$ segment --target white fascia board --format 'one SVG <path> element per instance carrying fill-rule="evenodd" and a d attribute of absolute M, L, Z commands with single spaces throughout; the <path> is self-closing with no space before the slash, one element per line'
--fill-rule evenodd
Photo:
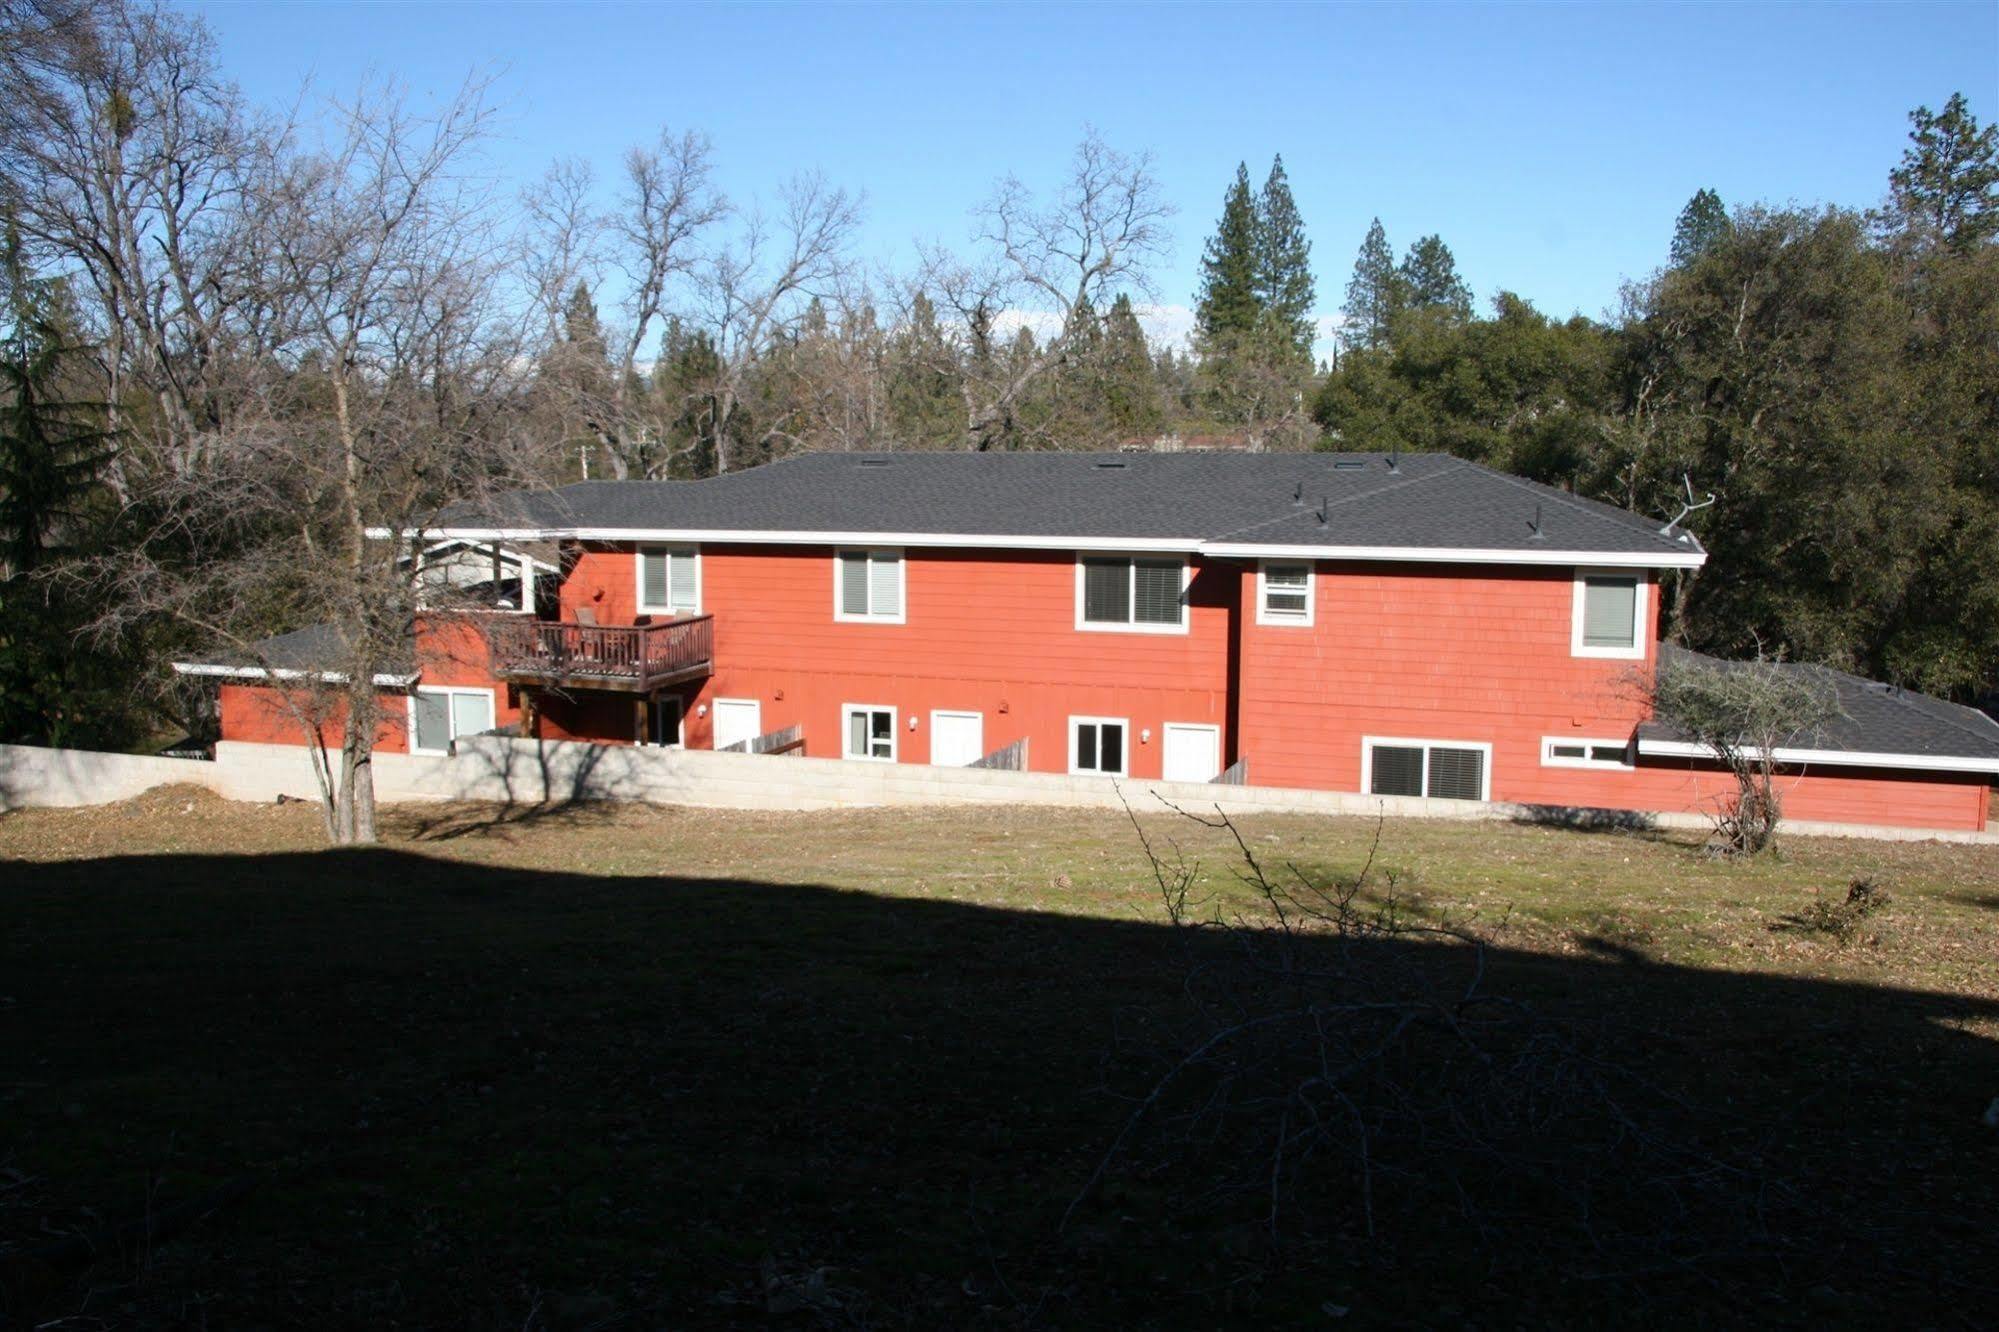
<path fill-rule="evenodd" d="M 1999 758 L 1979 758 L 1779 747 L 1774 753 L 1774 761 L 1789 764 L 1894 768 L 1946 772 L 1981 773 L 1999 773 Z M 1640 738 L 1637 751 L 1643 756 L 1678 757 L 1717 760 L 1718 756 L 1709 746 L 1693 742 Z"/>
<path fill-rule="evenodd" d="M 256 680 L 272 679 L 283 680 L 311 679 L 326 683 L 345 683 L 347 675 L 337 672 L 313 672 L 284 668 L 268 671 L 260 667 L 238 667 L 207 663 L 173 662 L 172 666 L 175 672 L 182 675 Z M 396 674 L 378 673 L 372 677 L 372 683 L 378 686 L 392 688 L 406 688 L 420 679 L 420 673 Z"/>
<path fill-rule="evenodd" d="M 421 535 L 435 539 L 500 540 L 534 540 L 567 539 L 585 541 L 695 544 L 699 543 L 871 547 L 1034 549 L 1038 550 L 1194 553 L 1201 548 L 1200 538 L 1149 538 L 957 533 L 741 530 L 733 529 L 639 529 L 588 527 L 554 530 L 443 528 L 425 530 Z M 378 535 L 390 535 L 385 528 Z"/>
<path fill-rule="evenodd" d="M 1236 542 L 1202 543 L 1198 552 L 1207 556 L 1230 558 L 1281 558 L 1338 561 L 1414 562 L 1648 568 L 1699 568 L 1706 562 L 1706 552 L 1667 553 L 1411 547 L 1252 544 Z"/>
<path fill-rule="evenodd" d="M 564 529 L 436 528 L 406 534 L 440 540 L 515 541 L 568 539 L 585 541 L 870 546 L 1193 553 L 1218 558 L 1295 558 L 1325 560 L 1654 568 L 1699 568 L 1707 561 L 1705 552 L 1668 553 L 1365 546 L 1290 545 L 1205 541 L 1198 538 L 1143 538 L 1106 536 L 720 529 L 583 528 Z M 389 529 L 371 529 L 370 536 L 389 537 Z"/>

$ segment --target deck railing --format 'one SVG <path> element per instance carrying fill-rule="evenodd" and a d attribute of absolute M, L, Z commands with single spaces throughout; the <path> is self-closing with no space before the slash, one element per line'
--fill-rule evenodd
<path fill-rule="evenodd" d="M 713 617 L 704 614 L 649 625 L 599 626 L 523 619 L 497 620 L 488 630 L 495 671 L 508 677 L 559 682 L 569 680 L 598 683 L 613 688 L 644 689 L 677 677 L 684 678 L 713 668 Z"/>

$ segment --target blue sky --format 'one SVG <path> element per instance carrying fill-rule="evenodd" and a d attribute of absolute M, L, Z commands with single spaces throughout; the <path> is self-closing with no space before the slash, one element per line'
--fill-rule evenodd
<path fill-rule="evenodd" d="M 1551 313 L 1599 315 L 1615 305 L 1619 284 L 1660 264 L 1676 212 L 1697 187 L 1716 187 L 1731 206 L 1754 200 L 1874 204 L 1905 141 L 1907 110 L 1964 90 L 1982 121 L 1999 117 L 1999 2 L 1966 4 L 1384 5 L 920 5 L 190 4 L 215 27 L 229 71 L 253 97 L 289 103 L 307 76 L 324 92 L 349 90 L 368 72 L 396 76 L 418 94 L 450 91 L 472 70 L 496 71 L 506 133 L 493 152 L 499 169 L 526 182 L 560 153 L 588 157 L 608 182 L 624 149 L 668 126 L 701 128 L 713 138 L 723 187 L 739 200 L 770 192 L 790 172 L 813 167 L 868 196 L 864 252 L 887 263 L 909 258 L 913 237 L 963 243 L 971 206 L 1008 170 L 1031 183 L 1053 180 L 1088 122 L 1119 148 L 1151 150 L 1176 216 L 1174 253 L 1155 275 L 1159 303 L 1191 304 L 1200 250 L 1239 159 L 1257 180 L 1281 151 L 1312 241 L 1322 309 L 1335 311 L 1368 219 L 1379 214 L 1398 251 L 1424 232 L 1441 233 L 1481 301 L 1509 287 Z"/>

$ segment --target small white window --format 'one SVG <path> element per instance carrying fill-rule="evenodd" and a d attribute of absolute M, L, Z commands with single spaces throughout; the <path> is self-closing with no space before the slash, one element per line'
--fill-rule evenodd
<path fill-rule="evenodd" d="M 1259 566 L 1257 585 L 1257 623 L 1264 624 L 1310 626 L 1314 619 L 1314 566 L 1308 562 L 1262 561 Z"/>
<path fill-rule="evenodd" d="M 836 621 L 905 623 L 905 579 L 902 552 L 895 550 L 840 550 L 834 557 L 834 617 Z"/>
<path fill-rule="evenodd" d="M 1190 564 L 1180 556 L 1108 556 L 1084 555 L 1078 557 L 1076 583 L 1076 625 L 1078 629 L 1165 633 L 1186 633 L 1186 596 Z"/>
<path fill-rule="evenodd" d="M 1363 738 L 1363 790 L 1374 795 L 1469 800 L 1489 800 L 1491 747 L 1488 743 L 1374 738 Z"/>
<path fill-rule="evenodd" d="M 697 614 L 701 607 L 699 550 L 694 547 L 642 548 L 637 553 L 637 607 L 642 613 Z"/>
<path fill-rule="evenodd" d="M 1646 654 L 1646 580 L 1640 572 L 1611 570 L 1579 570 L 1574 581 L 1572 627 L 1572 654 L 1579 657 L 1642 659 Z"/>
<path fill-rule="evenodd" d="M 881 706 L 848 704 L 843 706 L 843 756 L 849 759 L 895 762 L 897 741 L 895 709 Z"/>
<path fill-rule="evenodd" d="M 1542 762 L 1544 766 L 1608 769 L 1627 769 L 1632 767 L 1629 741 L 1570 737 L 1547 737 L 1543 739 Z"/>
<path fill-rule="evenodd" d="M 476 688 L 419 687 L 411 693 L 409 704 L 410 752 L 424 754 L 448 754 L 455 740 L 493 730 L 495 726 L 495 706 L 493 690 Z"/>
<path fill-rule="evenodd" d="M 1071 741 L 1071 772 L 1077 774 L 1092 774 L 1122 776 L 1127 773 L 1128 719 L 1116 718 L 1072 717 L 1070 721 Z"/>

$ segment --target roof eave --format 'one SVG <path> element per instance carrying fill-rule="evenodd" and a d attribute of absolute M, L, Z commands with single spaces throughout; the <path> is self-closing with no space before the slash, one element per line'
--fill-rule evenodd
<path fill-rule="evenodd" d="M 1999 774 L 1999 757 L 1981 758 L 1967 756 L 1933 755 L 1863 751 L 1780 747 L 1771 754 L 1775 762 L 1793 764 L 1887 768 L 1942 772 Z M 1711 747 L 1696 742 L 1642 737 L 1638 738 L 1638 753 L 1642 756 L 1695 758 L 1713 760 L 1719 757 Z"/>

